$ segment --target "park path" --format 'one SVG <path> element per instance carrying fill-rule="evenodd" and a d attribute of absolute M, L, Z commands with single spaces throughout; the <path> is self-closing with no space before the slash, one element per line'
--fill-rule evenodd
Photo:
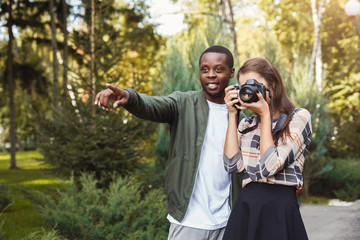
<path fill-rule="evenodd" d="M 332 205 L 304 204 L 300 205 L 300 209 L 305 226 L 308 234 L 309 240 L 360 240 L 360 200 L 347 205 L 338 201 L 332 201 Z"/>

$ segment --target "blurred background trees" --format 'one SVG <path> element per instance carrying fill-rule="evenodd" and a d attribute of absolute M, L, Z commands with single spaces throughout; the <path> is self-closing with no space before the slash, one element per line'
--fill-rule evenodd
<path fill-rule="evenodd" d="M 45 162 L 50 163 L 61 176 L 81 176 L 84 172 L 93 174 L 98 188 L 108 189 L 115 173 L 118 178 L 133 175 L 125 181 L 139 185 L 140 199 L 157 190 L 156 194 L 161 194 L 166 166 L 168 130 L 166 125 L 143 121 L 132 116 L 122 109 L 106 112 L 92 105 L 94 94 L 104 88 L 105 83 L 111 83 L 120 87 L 129 87 L 151 95 L 165 95 L 175 91 L 199 90 L 200 86 L 198 76 L 198 58 L 204 49 L 215 44 L 226 45 L 234 53 L 236 70 L 250 57 L 266 57 L 280 70 L 291 98 L 297 106 L 306 108 L 312 113 L 313 137 L 305 167 L 305 193 L 345 199 L 357 199 L 360 195 L 360 189 L 350 187 L 359 184 L 359 175 L 350 171 L 359 164 L 360 152 L 356 144 L 360 141 L 360 71 L 359 36 L 354 25 L 360 20 L 357 16 L 353 22 L 344 12 L 344 6 L 347 0 L 308 0 L 304 1 L 288 0 L 176 0 L 183 7 L 179 10 L 184 16 L 185 28 L 173 35 L 160 35 L 150 13 L 150 7 L 155 0 L 106 0 L 78 1 L 54 0 L 48 1 L 32 0 L 2 0 L 0 12 L 0 150 L 12 152 L 9 167 L 16 168 L 16 151 L 36 149 L 42 153 Z M 236 83 L 235 77 L 231 83 Z"/>

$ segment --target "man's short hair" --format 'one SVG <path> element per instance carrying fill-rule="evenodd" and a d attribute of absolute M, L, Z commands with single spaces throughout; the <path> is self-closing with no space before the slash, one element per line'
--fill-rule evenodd
<path fill-rule="evenodd" d="M 226 62 L 230 70 L 233 68 L 234 63 L 234 59 L 232 54 L 230 50 L 225 47 L 219 45 L 215 45 L 206 49 L 201 55 L 199 59 L 199 66 L 202 58 L 202 57 L 204 54 L 209 52 L 220 53 L 226 54 Z"/>

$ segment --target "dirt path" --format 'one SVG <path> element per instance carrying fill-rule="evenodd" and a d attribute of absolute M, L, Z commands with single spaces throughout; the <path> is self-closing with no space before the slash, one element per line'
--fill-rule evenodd
<path fill-rule="evenodd" d="M 360 201 L 357 201 L 348 206 L 315 205 L 309 204 L 302 204 L 300 209 L 306 229 L 308 234 L 309 240 L 333 240 L 337 239 L 346 240 L 360 240 Z"/>

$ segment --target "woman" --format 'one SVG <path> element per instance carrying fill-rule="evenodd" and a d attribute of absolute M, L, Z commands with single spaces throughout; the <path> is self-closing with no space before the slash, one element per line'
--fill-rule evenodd
<path fill-rule="evenodd" d="M 306 109 L 297 109 L 288 97 L 281 77 L 277 69 L 266 59 L 257 58 L 249 60 L 240 68 L 237 76 L 240 86 L 227 86 L 225 99 L 229 112 L 229 120 L 224 149 L 224 161 L 225 169 L 231 173 L 244 171 L 243 184 L 243 189 L 239 195 L 231 213 L 223 239 L 259 240 L 264 239 L 284 240 L 295 239 L 308 239 L 300 213 L 295 191 L 302 189 L 303 183 L 302 172 L 305 160 L 306 148 L 311 139 L 311 115 Z M 255 116 L 243 119 L 237 127 L 237 111 L 247 109 L 255 113 Z M 250 87 L 257 89 L 254 94 L 254 99 L 250 99 L 252 92 Z"/>

